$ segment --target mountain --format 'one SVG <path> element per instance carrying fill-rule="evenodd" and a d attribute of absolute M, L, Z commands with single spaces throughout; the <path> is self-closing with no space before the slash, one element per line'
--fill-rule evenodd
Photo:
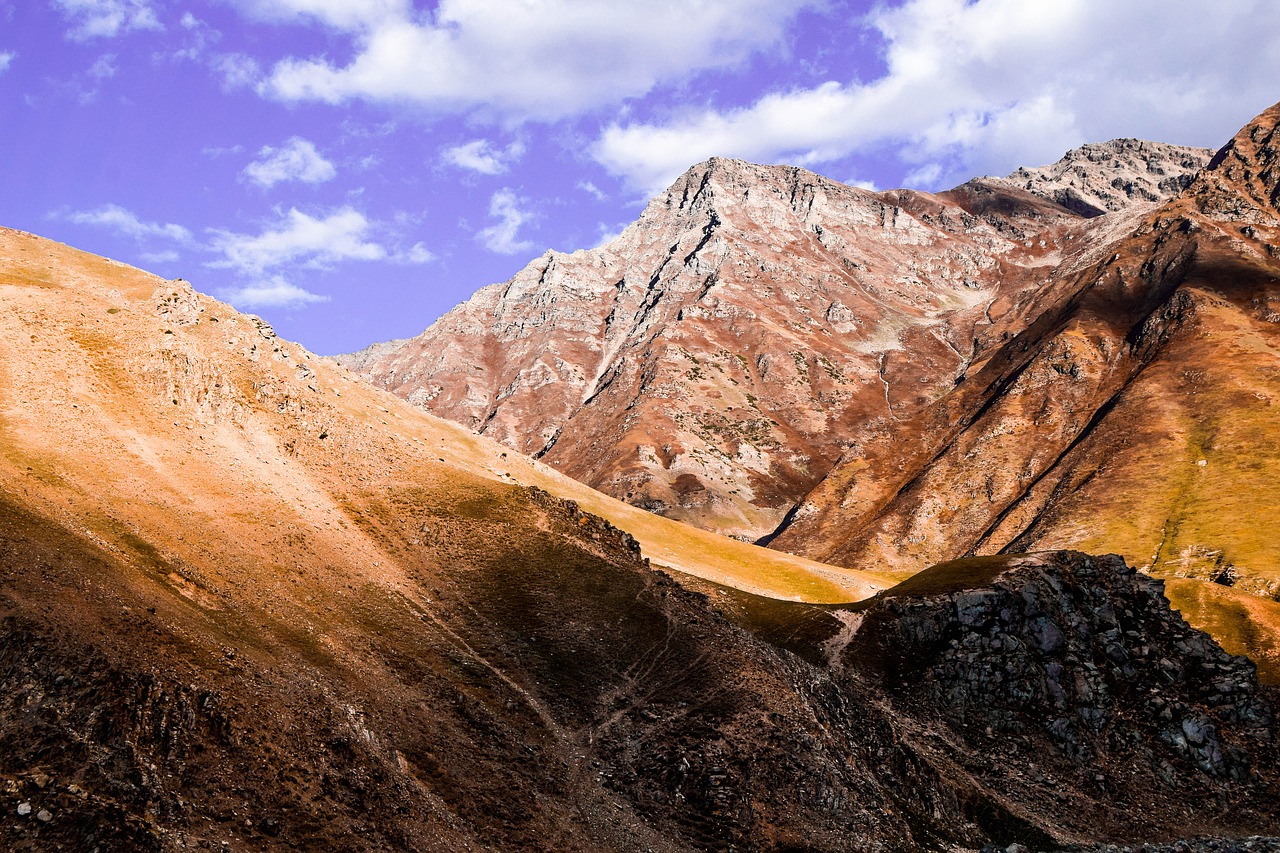
<path fill-rule="evenodd" d="M 1111 559 L 1064 552 L 944 564 L 856 606 L 789 603 L 681 573 L 681 585 L 643 557 L 662 547 L 709 577 L 754 555 L 757 586 L 787 585 L 807 563 L 689 529 L 616 502 L 364 384 L 181 281 L 169 281 L 20 232 L 0 231 L 0 706 L 0 850 L 613 851 L 950 849 L 1021 843 L 1033 847 L 1280 832 L 1276 690 L 1259 685 L 1252 662 L 1229 655 L 1171 611 L 1158 583 Z M 583 507 L 587 501 L 640 523 L 644 544 Z"/>
<path fill-rule="evenodd" d="M 1119 552 L 1137 566 L 1170 579 L 1174 601 L 1237 651 L 1248 651 L 1272 673 L 1280 673 L 1280 563 L 1266 533 L 1280 506 L 1280 417 L 1275 414 L 1280 343 L 1280 214 L 1276 213 L 1279 105 L 1249 124 L 1176 199 L 1143 215 L 1094 262 L 1056 278 L 1042 293 L 1043 308 L 1034 324 L 998 347 L 980 371 L 908 422 L 890 423 L 852 447 L 779 531 L 773 545 L 846 566 L 875 565 L 907 575 L 945 557 L 1064 546 Z"/>
<path fill-rule="evenodd" d="M 1126 209 L 1137 203 L 1159 203 L 1177 195 L 1188 186 L 1197 172 L 1206 165 L 1208 151 L 1135 139 L 1118 139 L 1103 143 L 1088 144 L 1069 152 L 1055 164 L 1038 168 L 1020 168 L 1004 179 L 985 179 L 1019 188 L 1051 200 L 1083 216 L 1092 217 Z"/>
<path fill-rule="evenodd" d="M 1057 166 L 1000 179 L 980 179 L 940 195 L 901 190 L 877 193 L 837 183 L 804 170 L 716 158 L 694 167 L 648 206 L 637 222 L 604 247 L 570 254 L 548 252 L 505 283 L 484 288 L 416 338 L 377 346 L 341 360 L 374 383 L 425 409 L 484 434 L 632 505 L 750 541 L 769 535 L 864 433 L 915 417 L 982 365 L 999 344 L 1022 331 L 1043 309 L 1043 293 L 1052 278 L 1088 266 L 1151 200 L 1179 191 L 1213 152 L 1123 140 L 1070 153 Z M 1095 202 L 1117 211 L 1096 217 Z"/>

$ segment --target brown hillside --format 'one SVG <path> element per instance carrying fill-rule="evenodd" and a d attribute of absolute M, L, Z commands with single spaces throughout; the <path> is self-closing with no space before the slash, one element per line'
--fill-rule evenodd
<path fill-rule="evenodd" d="M 1245 128 L 1181 197 L 1143 217 L 1131 233 L 1107 247 L 1103 259 L 1067 277 L 1045 296 L 1052 300 L 1034 324 L 1003 346 L 982 370 L 911 422 L 891 424 L 850 450 L 774 540 L 774 546 L 849 566 L 891 566 L 905 576 L 941 559 L 1060 546 L 1113 551 L 1161 577 L 1211 580 L 1263 598 L 1248 609 L 1258 634 L 1219 635 L 1233 650 L 1254 653 L 1275 673 L 1279 623 L 1280 561 L 1268 538 L 1268 528 L 1280 515 L 1280 418 L 1273 403 L 1280 398 L 1280 219 L 1276 212 L 1275 128 L 1280 110 L 1274 107 Z M 1179 586 L 1178 600 L 1197 602 L 1187 613 L 1210 629 L 1230 621 L 1212 614 L 1218 597 Z"/>

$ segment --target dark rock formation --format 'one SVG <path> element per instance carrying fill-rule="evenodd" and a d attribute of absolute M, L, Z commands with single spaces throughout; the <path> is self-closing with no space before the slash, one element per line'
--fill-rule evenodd
<path fill-rule="evenodd" d="M 1161 581 L 1136 572 L 1119 558 L 1059 552 L 1018 557 L 976 558 L 933 567 L 888 593 L 871 608 L 844 657 L 852 665 L 874 669 L 901 708 L 942 718 L 972 754 L 1000 753 L 1011 787 L 1024 785 L 1027 767 L 1075 776 L 1075 787 L 1108 795 L 1109 808 L 1141 807 L 1144 821 L 1151 815 L 1150 798 L 1185 802 L 1188 794 L 1224 802 L 1274 776 L 1277 744 L 1274 695 L 1259 687 L 1253 662 L 1227 653 L 1207 635 L 1190 627 L 1168 604 Z M 1241 814 L 1236 825 L 1242 828 L 1252 819 Z"/>

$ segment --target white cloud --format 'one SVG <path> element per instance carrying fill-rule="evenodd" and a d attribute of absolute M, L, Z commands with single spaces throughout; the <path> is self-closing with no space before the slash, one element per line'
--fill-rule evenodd
<path fill-rule="evenodd" d="M 243 169 L 243 174 L 250 180 L 263 187 L 270 187 L 277 183 L 288 181 L 317 184 L 333 179 L 336 175 L 336 168 L 318 152 L 313 143 L 296 135 L 278 148 L 266 146 L 259 151 L 259 159 Z"/>
<path fill-rule="evenodd" d="M 683 79 L 692 71 L 735 64 L 755 50 L 779 45 L 785 37 L 787 22 L 804 6 L 816 4 L 816 0 L 709 0 L 697 3 L 674 0 L 622 3 L 611 0 L 544 0 L 516 3 L 509 0 L 442 0 L 431 14 L 415 14 L 407 0 L 365 0 L 353 4 L 334 0 L 239 0 L 247 12 L 276 20 L 316 21 L 351 35 L 356 53 L 349 65 L 336 66 L 322 58 L 289 58 L 277 64 L 259 91 L 282 100 L 315 100 L 338 103 L 352 99 L 423 104 L 440 111 L 488 111 L 506 120 L 552 120 L 646 93 L 658 83 Z"/>
<path fill-rule="evenodd" d="M 257 61 L 253 58 L 243 54 L 233 53 L 223 53 L 212 57 L 210 63 L 212 69 L 222 77 L 222 90 L 227 91 L 255 86 L 261 80 L 263 73 Z"/>
<path fill-rule="evenodd" d="M 486 175 L 497 175 L 506 173 L 510 166 L 523 156 L 525 149 L 523 143 L 517 139 L 504 149 L 495 148 L 488 140 L 478 139 L 464 144 L 443 149 L 442 156 L 444 161 L 459 168 L 477 172 Z"/>
<path fill-rule="evenodd" d="M 576 184 L 576 188 L 588 194 L 598 201 L 603 201 L 607 199 L 607 195 L 602 191 L 593 183 L 589 181 L 581 181 Z"/>
<path fill-rule="evenodd" d="M 597 248 L 604 246 L 621 236 L 630 223 L 626 223 L 616 224 L 611 226 L 604 223 L 598 223 L 597 228 L 597 239 L 594 247 Z"/>
<path fill-rule="evenodd" d="M 244 149 L 242 145 L 237 144 L 229 147 L 206 147 L 201 150 L 202 155 L 215 159 L 227 156 L 237 155 L 243 153 Z"/>
<path fill-rule="evenodd" d="M 314 20 L 340 30 L 351 32 L 364 31 L 385 21 L 405 19 L 412 11 L 412 3 L 408 0 L 236 0 L 237 5 L 254 18 L 269 21 Z"/>
<path fill-rule="evenodd" d="M 16 57 L 16 53 L 11 51 L 0 52 L 0 73 L 2 73 L 8 69 Z"/>
<path fill-rule="evenodd" d="M 128 209 L 116 204 L 107 204 L 93 210 L 64 213 L 54 215 L 76 224 L 101 227 L 135 239 L 164 239 L 183 244 L 192 243 L 192 233 L 186 228 L 178 224 L 144 222 Z"/>
<path fill-rule="evenodd" d="M 162 250 L 164 251 L 146 252 L 141 253 L 140 257 L 145 263 L 155 264 L 172 263 L 178 261 L 181 256 L 177 251 L 171 250 Z"/>
<path fill-rule="evenodd" d="M 289 282 L 279 275 L 234 288 L 220 290 L 218 295 L 238 308 L 275 308 L 298 307 L 308 304 L 329 301 L 330 297 L 313 293 Z"/>
<path fill-rule="evenodd" d="M 610 125 L 593 146 L 596 159 L 635 190 L 657 192 L 693 163 L 713 155 L 810 164 L 833 161 L 876 146 L 891 146 L 920 179 L 954 180 L 976 172 L 1006 173 L 1017 166 L 1052 162 L 1068 148 L 1086 141 L 1136 135 L 1182 144 L 1218 145 L 1275 98 L 1274 81 L 1280 78 L 1280 29 L 1258 26 L 1273 10 L 1270 0 L 1238 0 L 1217 6 L 1210 16 L 1193 0 L 1066 0 L 1054 3 L 1028 3 L 1023 0 L 911 0 L 897 7 L 878 7 L 866 21 L 884 38 L 886 73 L 873 81 L 834 82 L 768 94 L 746 108 L 692 110 L 663 122 Z M 1197 26 L 1152 26 L 1152 20 L 1197 21 Z"/>
<path fill-rule="evenodd" d="M 75 26 L 68 33 L 69 38 L 79 41 L 86 41 L 97 38 L 113 38 L 133 30 L 163 30 L 162 26 L 149 0 L 54 0 L 54 3 Z"/>
<path fill-rule="evenodd" d="M 345 206 L 324 218 L 312 217 L 294 208 L 277 224 L 257 235 L 246 235 L 223 230 L 213 230 L 212 248 L 222 254 L 222 259 L 212 262 L 209 266 L 233 268 L 248 273 L 260 273 L 266 269 L 289 263 L 298 263 L 323 268 L 340 261 L 354 260 L 375 261 L 387 257 L 388 252 L 381 244 L 367 240 L 372 225 L 362 213 Z"/>
<path fill-rule="evenodd" d="M 518 234 L 521 227 L 533 218 L 532 214 L 519 208 L 526 201 L 518 197 L 512 190 L 505 188 L 493 194 L 490 201 L 489 215 L 499 221 L 495 224 L 478 232 L 475 238 L 489 251 L 501 254 L 513 254 L 528 251 L 533 247 L 533 243 L 526 239 L 519 239 Z"/>
<path fill-rule="evenodd" d="M 397 253 L 393 259 L 399 263 L 415 265 L 429 263 L 435 259 L 435 255 L 427 249 L 424 243 L 418 242 L 405 251 Z"/>
<path fill-rule="evenodd" d="M 115 63 L 116 58 L 116 54 L 106 54 L 98 58 L 88 71 L 89 76 L 93 77 L 100 80 L 110 78 L 115 76 L 117 72 L 117 67 Z"/>

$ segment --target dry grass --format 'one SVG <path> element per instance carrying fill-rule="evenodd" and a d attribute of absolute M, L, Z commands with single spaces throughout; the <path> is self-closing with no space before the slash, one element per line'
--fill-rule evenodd
<path fill-rule="evenodd" d="M 634 535 L 653 562 L 754 593 L 798 600 L 837 602 L 861 599 L 887 584 L 874 575 L 831 567 L 717 536 L 625 505 L 359 381 L 345 370 L 260 330 L 251 320 L 209 297 L 197 297 L 202 311 L 185 325 L 159 313 L 159 301 L 188 297 L 187 286 L 20 232 L 0 230 L 0 345 L 5 353 L 0 365 L 0 489 L 20 496 L 32 510 L 64 521 L 114 551 L 138 554 L 141 541 L 169 566 L 203 566 L 211 577 L 255 586 L 269 610 L 308 606 L 294 579 L 350 571 L 372 583 L 402 588 L 414 549 L 405 547 L 393 519 L 417 501 L 442 513 L 479 520 L 514 521 L 523 511 L 517 485 L 536 486 L 574 501 Z"/>

